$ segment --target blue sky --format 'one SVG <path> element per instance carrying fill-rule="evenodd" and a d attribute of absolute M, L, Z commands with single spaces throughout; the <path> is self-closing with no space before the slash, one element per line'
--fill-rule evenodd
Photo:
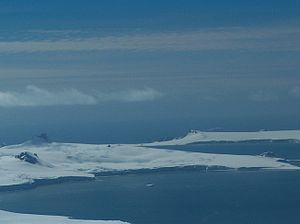
<path fill-rule="evenodd" d="M 137 140 L 142 140 L 182 134 L 190 128 L 199 129 L 246 130 L 299 128 L 300 96 L 300 1 L 256 1 L 237 0 L 227 1 L 152 1 L 116 0 L 112 1 L 46 0 L 42 1 L 34 0 L 23 1 L 3 0 L 0 5 L 0 134 L 2 141 L 13 142 L 21 141 L 44 130 L 58 140 L 95 142 Z"/>

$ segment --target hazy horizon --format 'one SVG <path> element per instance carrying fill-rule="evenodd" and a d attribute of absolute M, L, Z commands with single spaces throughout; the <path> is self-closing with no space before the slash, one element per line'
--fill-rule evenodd
<path fill-rule="evenodd" d="M 54 140 L 92 143 L 113 142 L 135 142 L 182 135 L 191 129 L 210 130 L 217 129 L 221 130 L 300 129 L 300 42 L 300 2 L 295 0 L 240 1 L 236 0 L 222 1 L 155 1 L 120 0 L 112 1 L 85 1 L 81 0 L 67 1 L 27 1 L 5 0 L 0 2 L 0 142 L 18 143 L 28 139 L 42 132 L 47 132 Z"/>

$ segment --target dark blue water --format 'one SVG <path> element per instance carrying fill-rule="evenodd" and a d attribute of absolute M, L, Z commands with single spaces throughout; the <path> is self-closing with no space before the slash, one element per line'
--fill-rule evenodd
<path fill-rule="evenodd" d="M 252 141 L 248 142 L 224 143 L 206 143 L 192 144 L 180 146 L 181 145 L 158 147 L 159 148 L 164 148 L 178 150 L 197 152 L 224 154 L 250 155 L 260 155 L 265 152 L 272 152 L 276 157 L 291 160 L 290 163 L 300 166 L 300 144 L 293 141 L 287 141 Z"/>
<path fill-rule="evenodd" d="M 300 171 L 249 171 L 203 172 L 195 170 L 177 170 L 172 171 L 99 177 L 98 181 L 68 183 L 46 186 L 42 186 L 29 190 L 0 193 L 0 208 L 16 212 L 55 215 L 60 215 L 86 219 L 115 219 L 127 221 L 134 224 L 149 224 L 216 223 L 253 223 L 257 224 L 274 223 L 297 223 L 300 219 Z M 232 144 L 196 145 L 180 147 L 185 150 L 216 152 L 222 150 L 227 153 L 234 152 L 240 154 L 257 154 L 266 149 L 287 156 L 291 159 L 299 159 L 299 145 L 288 143 L 244 143 Z"/>
<path fill-rule="evenodd" d="M 173 149 L 178 150 L 198 152 L 215 153 L 227 154 L 250 155 L 259 155 L 264 152 L 273 152 L 277 157 L 295 160 L 296 159 L 300 159 L 300 144 L 292 141 L 249 141 L 251 142 L 221 143 L 204 143 L 184 145 L 167 146 L 157 147 L 160 148 Z"/>
<path fill-rule="evenodd" d="M 206 115 L 208 116 L 201 115 L 199 119 L 193 116 L 184 118 L 172 118 L 171 114 L 167 113 L 171 117 L 167 120 L 165 112 L 162 118 L 157 119 L 157 107 L 152 106 L 147 110 L 149 121 L 143 114 L 143 119 L 140 119 L 141 107 L 133 109 L 131 105 L 128 109 L 116 107 L 113 109 L 101 106 L 101 111 L 106 110 L 105 114 L 109 114 L 110 119 L 99 115 L 99 111 L 93 107 L 83 108 L 79 110 L 85 114 L 83 118 L 79 118 L 80 113 L 74 113 L 74 107 L 52 108 L 47 107 L 35 108 L 21 108 L 16 112 L 9 109 L 1 110 L 0 117 L 1 122 L 0 131 L 0 143 L 15 144 L 24 142 L 41 133 L 48 133 L 49 137 L 54 141 L 61 142 L 72 142 L 97 144 L 116 143 L 132 143 L 151 142 L 159 140 L 171 139 L 175 137 L 185 136 L 191 129 L 206 131 L 257 131 L 263 128 L 266 130 L 287 130 L 300 129 L 300 117 L 296 114 L 289 117 L 277 116 L 244 116 L 230 115 L 223 116 Z M 125 114 L 130 114 L 134 119 L 125 119 L 125 121 L 118 120 L 124 118 Z M 94 121 L 97 117 L 101 118 L 99 122 Z M 134 110 L 139 115 L 133 115 Z M 113 110 L 116 114 L 112 115 Z M 148 112 L 152 110 L 156 110 L 153 112 Z M 87 119 L 93 121 L 87 122 Z M 48 116 L 51 115 L 53 120 Z M 83 123 L 79 121 L 86 121 Z"/>
<path fill-rule="evenodd" d="M 1 203 L 0 208 L 18 212 L 70 216 L 75 218 L 96 219 L 119 219 L 135 223 L 149 224 L 184 223 L 282 223 L 297 223 L 300 218 L 300 172 L 213 172 L 209 173 L 199 172 L 183 172 L 178 171 L 166 173 L 104 177 L 95 182 L 67 183 L 59 185 L 44 186 L 31 190 L 1 194 Z M 147 183 L 153 183 L 154 187 L 147 187 Z"/>

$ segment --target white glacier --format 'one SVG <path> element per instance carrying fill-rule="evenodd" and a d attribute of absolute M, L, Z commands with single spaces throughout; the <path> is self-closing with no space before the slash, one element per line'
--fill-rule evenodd
<path fill-rule="evenodd" d="M 255 168 L 285 170 L 299 170 L 300 167 L 284 162 L 279 158 L 270 157 L 263 154 L 262 156 L 222 154 L 205 153 L 151 148 L 151 146 L 182 145 L 200 142 L 208 142 L 223 141 L 234 142 L 256 140 L 300 140 L 300 130 L 293 130 L 291 131 L 271 131 L 249 132 L 206 132 L 194 131 L 182 138 L 167 141 L 141 144 L 117 144 L 103 145 L 45 142 L 26 142 L 25 144 L 6 146 L 0 148 L 0 187 L 12 187 L 12 185 L 30 184 L 38 180 L 53 180 L 66 177 L 75 178 L 94 178 L 95 174 L 110 171 L 117 172 L 133 170 L 167 168 L 193 166 L 203 166 L 209 168 L 214 166 L 231 168 L 235 169 L 244 168 Z M 0 210 L 0 223 L 21 224 L 90 224 L 126 224 L 126 222 L 119 221 L 83 220 L 70 219 L 66 217 L 35 215 L 14 213 Z M 146 186 L 151 187 L 154 185 L 150 183 Z"/>
<path fill-rule="evenodd" d="M 126 144 L 122 145 L 117 144 L 113 144 L 109 147 L 106 145 L 80 144 L 66 143 L 49 143 L 40 145 L 17 145 L 7 146 L 0 149 L 0 186 L 6 186 L 30 183 L 40 179 L 55 179 L 61 177 L 88 177 L 93 178 L 95 173 L 111 171 L 122 171 L 146 169 L 153 169 L 192 166 L 221 166 L 235 169 L 244 168 L 285 169 L 283 170 L 300 169 L 299 167 L 280 161 L 280 159 L 260 156 L 204 153 L 152 148 L 135 145 Z M 23 152 L 37 153 L 39 161 L 36 165 L 19 159 L 14 156 L 19 155 Z"/>
<path fill-rule="evenodd" d="M 300 130 L 289 130 L 267 131 L 245 132 L 209 132 L 193 130 L 192 131 L 185 136 L 186 137 L 178 138 L 166 141 L 156 142 L 144 144 L 144 145 L 149 146 L 153 146 L 176 145 L 184 145 L 193 143 L 210 142 L 235 142 L 248 141 L 271 140 L 269 141 L 276 140 L 289 140 L 300 141 Z"/>
<path fill-rule="evenodd" d="M 47 224 L 129 224 L 128 222 L 116 221 L 92 220 L 86 220 L 70 219 L 66 217 L 54 216 L 35 215 L 29 214 L 22 214 L 4 211 L 0 210 L 0 223 L 7 224 L 42 224 L 40 223 Z"/>

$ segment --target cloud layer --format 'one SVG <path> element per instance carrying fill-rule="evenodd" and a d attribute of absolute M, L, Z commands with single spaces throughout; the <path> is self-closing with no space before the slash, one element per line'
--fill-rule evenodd
<path fill-rule="evenodd" d="M 87 37 L 80 37 L 72 38 L 71 36 L 54 39 L 48 38 L 46 32 L 43 39 L 37 40 L 33 38 L 28 40 L 12 41 L 0 41 L 0 53 L 38 52 L 59 51 L 92 51 L 115 50 L 122 50 L 151 51 L 160 50 L 183 51 L 218 50 L 241 50 L 276 51 L 281 50 L 300 51 L 300 46 L 299 42 L 300 34 L 300 29 L 297 27 L 280 27 L 258 28 L 238 28 L 234 27 L 231 28 L 207 29 L 185 32 L 146 33 L 148 34 L 141 33 L 100 36 L 95 35 Z"/>
<path fill-rule="evenodd" d="M 273 92 L 261 91 L 257 91 L 257 92 L 250 94 L 249 99 L 253 101 L 260 102 L 265 102 L 274 101 L 278 99 L 277 95 Z"/>
<path fill-rule="evenodd" d="M 290 90 L 290 94 L 294 96 L 295 97 L 300 98 L 300 86 L 296 86 L 294 87 Z"/>
<path fill-rule="evenodd" d="M 37 87 L 38 86 L 29 85 L 23 92 L 9 91 L 0 91 L 0 107 L 25 107 L 42 106 L 65 105 L 96 105 L 102 102 L 110 101 L 129 102 L 135 102 L 150 101 L 159 98 L 162 94 L 156 90 L 150 88 L 138 89 L 134 89 L 123 91 L 106 93 L 97 91 L 93 91 L 93 93 L 85 93 L 74 88 L 65 89 L 57 91 L 52 91 Z"/>

